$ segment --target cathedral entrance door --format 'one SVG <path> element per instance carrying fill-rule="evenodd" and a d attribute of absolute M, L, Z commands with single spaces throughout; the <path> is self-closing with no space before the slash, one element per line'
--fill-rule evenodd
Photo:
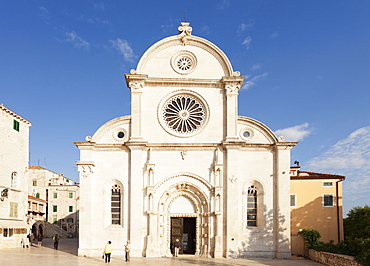
<path fill-rule="evenodd" d="M 180 250 L 180 254 L 190 254 L 194 255 L 196 250 L 196 217 L 171 217 L 171 248 L 177 239 L 179 239 L 181 248 Z M 172 247 L 171 251 L 174 255 L 174 250 Z"/>

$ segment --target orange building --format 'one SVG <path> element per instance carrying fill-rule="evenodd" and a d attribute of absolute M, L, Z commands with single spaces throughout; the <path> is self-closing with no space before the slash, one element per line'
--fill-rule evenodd
<path fill-rule="evenodd" d="M 304 241 L 302 237 L 297 234 L 301 229 L 314 229 L 320 232 L 322 237 L 319 241 L 328 242 L 332 240 L 336 243 L 344 240 L 342 201 L 342 181 L 345 180 L 345 176 L 301 171 L 299 166 L 291 168 L 290 198 L 291 214 L 291 253 L 294 255 L 304 255 Z"/>

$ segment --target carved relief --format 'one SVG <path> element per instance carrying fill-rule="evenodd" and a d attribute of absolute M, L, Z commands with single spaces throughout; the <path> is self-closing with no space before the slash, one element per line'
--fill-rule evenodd
<path fill-rule="evenodd" d="M 190 27 L 190 23 L 186 22 L 182 22 L 181 24 L 182 25 L 178 27 L 178 31 L 182 45 L 187 45 L 187 36 L 190 36 L 192 32 L 192 27 Z"/>
<path fill-rule="evenodd" d="M 88 178 L 92 173 L 93 175 L 93 165 L 78 165 L 78 172 L 80 172 L 80 174 L 81 174 L 83 178 Z"/>
<path fill-rule="evenodd" d="M 226 85 L 225 87 L 227 94 L 238 94 L 238 90 L 240 89 L 240 85 Z"/>
<path fill-rule="evenodd" d="M 131 92 L 142 92 L 142 91 L 144 84 L 143 82 L 129 82 L 129 86 L 131 90 Z"/>
<path fill-rule="evenodd" d="M 183 160 L 185 160 L 185 155 L 186 157 L 187 152 L 188 151 L 184 150 L 180 152 L 182 159 Z"/>
<path fill-rule="evenodd" d="M 230 177 L 229 178 L 230 182 L 233 183 L 238 179 L 238 178 L 233 175 Z"/>

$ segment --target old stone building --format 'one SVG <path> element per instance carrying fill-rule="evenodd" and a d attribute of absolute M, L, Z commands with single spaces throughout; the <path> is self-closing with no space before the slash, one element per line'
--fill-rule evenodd
<path fill-rule="evenodd" d="M 79 190 L 79 185 L 74 183 L 73 181 L 62 174 L 59 174 L 40 166 L 29 166 L 29 204 L 32 204 L 32 208 L 29 212 L 30 221 L 29 222 L 32 228 L 32 232 L 36 235 L 40 233 L 47 237 L 51 237 L 57 233 L 61 236 L 72 236 L 74 237 L 78 235 L 78 212 Z M 42 199 L 45 203 L 45 209 L 41 203 Z"/>
<path fill-rule="evenodd" d="M 245 80 L 238 71 L 234 71 L 227 57 L 222 50 L 208 40 L 193 35 L 189 23 L 182 23 L 177 35 L 160 40 L 149 48 L 140 59 L 136 69 L 125 75 L 128 88 L 131 92 L 131 114 L 113 119 L 100 127 L 87 141 L 74 143 L 80 150 L 80 159 L 77 163 L 79 169 L 81 186 L 79 255 L 93 256 L 100 255 L 105 243 L 111 239 L 116 254 L 123 254 L 124 243 L 129 239 L 132 244 L 131 256 L 171 256 L 171 244 L 179 238 L 184 253 L 210 257 L 257 257 L 290 258 L 290 151 L 296 144 L 277 137 L 266 125 L 254 119 L 238 115 L 238 92 Z"/>
<path fill-rule="evenodd" d="M 26 217 L 28 209 L 27 201 L 28 197 L 28 178 L 27 174 L 29 157 L 29 130 L 31 123 L 26 119 L 4 106 L 0 104 L 0 146 L 1 150 L 0 157 L 0 242 L 0 248 L 20 247 L 28 232 L 27 217 Z"/>

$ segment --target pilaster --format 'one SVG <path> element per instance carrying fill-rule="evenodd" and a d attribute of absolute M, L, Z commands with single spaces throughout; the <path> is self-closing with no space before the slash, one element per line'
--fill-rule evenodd
<path fill-rule="evenodd" d="M 131 74 L 125 74 L 126 81 L 127 85 L 130 89 L 131 93 L 131 128 L 130 141 L 138 141 L 142 140 L 142 105 L 141 107 L 142 101 L 142 94 L 145 82 L 148 77 L 147 75 L 143 75 L 137 74 L 135 70 L 131 70 Z"/>
<path fill-rule="evenodd" d="M 224 88 L 226 97 L 226 136 L 225 141 L 233 141 L 238 140 L 237 133 L 238 106 L 238 92 L 240 89 L 245 77 L 232 76 L 234 77 L 223 77 L 222 82 L 224 84 Z"/>

